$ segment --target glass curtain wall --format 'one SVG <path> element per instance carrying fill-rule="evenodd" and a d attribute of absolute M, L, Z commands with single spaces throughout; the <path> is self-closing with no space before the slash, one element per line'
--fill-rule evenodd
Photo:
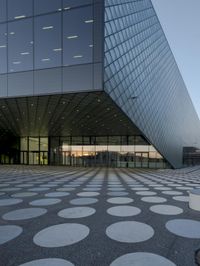
<path fill-rule="evenodd" d="M 47 165 L 48 163 L 48 137 L 22 137 L 20 143 L 20 162 L 21 164 L 38 165 Z"/>
<path fill-rule="evenodd" d="M 149 144 L 143 137 L 139 136 L 108 136 L 96 137 L 91 137 L 51 137 L 50 140 L 50 164 L 57 165 L 80 166 L 90 167 L 91 166 L 96 167 L 100 166 L 117 167 L 142 168 L 164 168 L 169 167 L 166 162 L 163 158 L 156 150 L 153 146 Z"/>
<path fill-rule="evenodd" d="M 169 167 L 166 162 L 153 146 L 148 143 L 142 136 L 109 136 L 93 137 L 95 136 L 87 137 L 75 137 L 67 136 L 65 137 L 22 137 L 20 143 L 20 164 L 41 165 L 62 165 L 71 166 L 94 167 L 102 166 L 111 167 L 144 168 L 164 168 Z"/>

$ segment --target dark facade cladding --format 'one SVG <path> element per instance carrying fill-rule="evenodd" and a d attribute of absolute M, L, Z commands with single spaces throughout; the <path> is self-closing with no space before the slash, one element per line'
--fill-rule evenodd
<path fill-rule="evenodd" d="M 0 155 L 1 163 L 9 163 L 96 166 L 131 167 L 149 167 L 156 168 L 169 166 L 176 167 L 182 167 L 184 147 L 200 148 L 200 124 L 197 116 L 167 41 L 150 0 L 33 0 L 0 0 Z"/>

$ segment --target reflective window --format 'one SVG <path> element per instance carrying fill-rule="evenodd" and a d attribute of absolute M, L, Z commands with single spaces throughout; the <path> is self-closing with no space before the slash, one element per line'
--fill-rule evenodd
<path fill-rule="evenodd" d="M 33 68 L 33 48 L 32 23 L 32 19 L 25 19 L 27 20 L 23 20 L 15 22 L 10 22 L 8 25 L 8 72 L 14 72 L 28 70 L 32 70 Z"/>
<path fill-rule="evenodd" d="M 8 18 L 9 20 L 14 19 L 19 19 L 24 18 L 28 16 L 32 16 L 33 14 L 33 0 L 8 0 Z"/>
<path fill-rule="evenodd" d="M 93 48 L 93 34 L 92 36 L 93 28 L 93 17 L 92 6 L 66 11 L 63 14 L 63 50 L 64 48 L 63 55 L 63 64 L 66 65 L 83 64 L 92 62 Z"/>
<path fill-rule="evenodd" d="M 61 64 L 61 56 L 62 52 L 61 41 L 61 13 L 51 15 L 47 15 L 35 18 L 35 31 L 34 29 L 35 35 L 35 68 L 41 69 L 42 68 L 46 68 L 60 66 Z"/>
<path fill-rule="evenodd" d="M 48 138 L 42 138 L 41 136 L 40 141 L 40 151 L 48 151 Z"/>
<path fill-rule="evenodd" d="M 7 71 L 7 29 L 5 24 L 1 24 L 0 27 L 0 73 L 6 73 Z"/>
<path fill-rule="evenodd" d="M 63 9 L 65 10 L 69 10 L 71 8 L 85 5 L 92 4 L 93 0 L 63 0 Z"/>
<path fill-rule="evenodd" d="M 7 12 L 6 7 L 6 2 L 8 1 L 4 0 L 0 0 L 0 22 L 6 21 L 6 16 Z"/>
<path fill-rule="evenodd" d="M 29 150 L 32 151 L 39 151 L 39 138 L 35 138 L 29 137 Z"/>
<path fill-rule="evenodd" d="M 35 14 L 39 14 L 51 12 L 56 11 L 61 11 L 62 9 L 62 1 L 60 0 L 50 0 L 52 1 L 46 0 L 35 0 L 34 3 L 34 12 Z"/>
<path fill-rule="evenodd" d="M 23 151 L 27 151 L 28 149 L 28 138 L 26 137 L 24 137 L 19 140 L 21 140 L 20 143 L 20 149 Z"/>

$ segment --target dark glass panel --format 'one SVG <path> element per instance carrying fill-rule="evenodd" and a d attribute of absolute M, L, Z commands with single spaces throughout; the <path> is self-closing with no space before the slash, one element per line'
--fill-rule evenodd
<path fill-rule="evenodd" d="M 7 7 L 6 2 L 8 1 L 4 0 L 0 0 L 0 22 L 6 21 L 7 17 Z"/>
<path fill-rule="evenodd" d="M 8 72 L 14 72 L 28 70 L 32 70 L 33 68 L 33 39 L 32 32 L 33 24 L 32 19 L 25 19 L 27 20 L 22 20 L 15 22 L 10 22 L 8 25 Z"/>
<path fill-rule="evenodd" d="M 35 19 L 35 31 L 34 29 L 35 35 L 35 68 L 38 69 L 54 67 L 60 66 L 61 64 L 61 56 L 62 52 L 61 41 L 61 13 L 56 13 L 58 14 L 54 14 L 37 17 Z"/>
<path fill-rule="evenodd" d="M 33 0 L 8 0 L 8 18 L 9 20 L 16 19 L 16 20 L 19 19 L 24 18 L 28 16 L 32 16 L 33 14 Z"/>
<path fill-rule="evenodd" d="M 36 15 L 39 14 L 51 12 L 56 11 L 61 11 L 62 9 L 62 1 L 60 0 L 35 0 L 34 3 L 34 12 Z"/>
<path fill-rule="evenodd" d="M 83 64 L 92 62 L 93 48 L 93 10 L 91 6 L 67 11 L 64 12 L 63 17 L 63 63 L 65 66 L 79 64 Z"/>
<path fill-rule="evenodd" d="M 93 0 L 63 0 L 63 8 L 64 10 L 68 10 L 74 7 L 82 6 L 85 5 L 92 4 L 93 2 Z"/>
<path fill-rule="evenodd" d="M 6 24 L 1 24 L 0 27 L 0 73 L 6 73 L 7 71 L 7 29 Z"/>

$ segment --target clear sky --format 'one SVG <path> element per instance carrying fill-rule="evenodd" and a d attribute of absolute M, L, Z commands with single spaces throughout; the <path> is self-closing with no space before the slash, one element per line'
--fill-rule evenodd
<path fill-rule="evenodd" d="M 194 104 L 196 110 L 200 119 L 200 0 L 152 0 L 152 2 L 156 11 L 175 58 L 188 90 Z"/>

